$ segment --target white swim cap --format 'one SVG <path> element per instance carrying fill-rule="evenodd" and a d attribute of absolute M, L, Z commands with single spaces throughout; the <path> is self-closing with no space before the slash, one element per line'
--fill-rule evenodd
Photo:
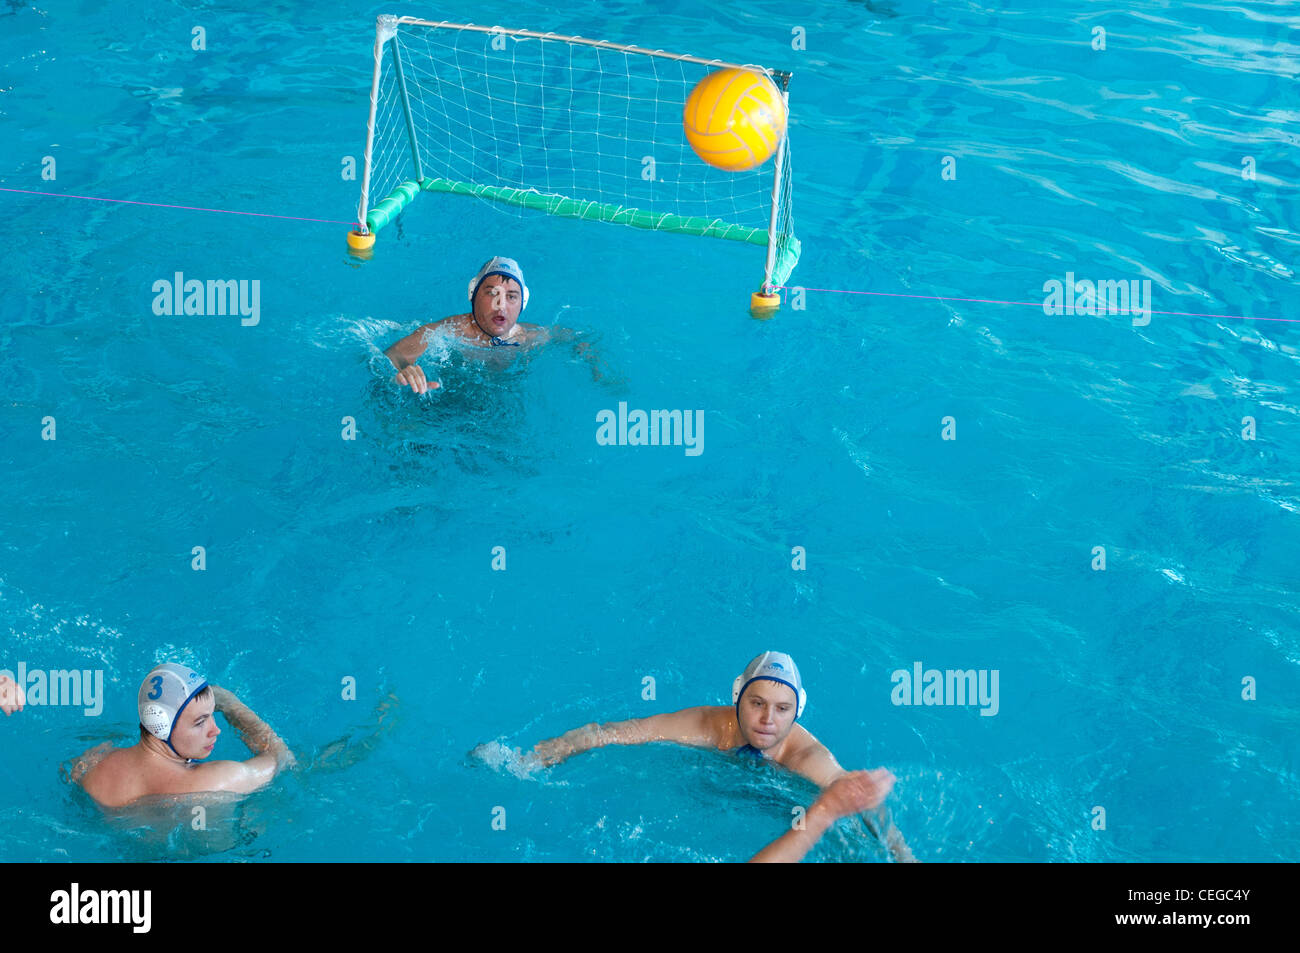
<path fill-rule="evenodd" d="M 171 747 L 171 735 L 182 711 L 195 696 L 208 686 L 208 682 L 197 673 L 187 667 L 174 663 L 163 663 L 154 668 L 146 677 L 138 692 L 138 709 L 140 724 L 153 735 L 163 740 Z"/>
<path fill-rule="evenodd" d="M 472 304 L 475 295 L 479 287 L 486 278 L 495 275 L 511 278 L 518 283 L 522 291 L 522 299 L 521 312 L 527 307 L 529 296 L 529 291 L 524 281 L 522 271 L 515 260 L 497 255 L 484 264 L 476 275 L 469 283 L 469 300 Z"/>
<path fill-rule="evenodd" d="M 800 674 L 792 658 L 786 653 L 767 651 L 754 658 L 733 683 L 733 703 L 738 705 L 745 690 L 752 682 L 761 679 L 771 680 L 790 687 L 795 693 L 797 701 L 796 719 L 802 716 L 807 700 L 807 694 L 803 687 Z"/>

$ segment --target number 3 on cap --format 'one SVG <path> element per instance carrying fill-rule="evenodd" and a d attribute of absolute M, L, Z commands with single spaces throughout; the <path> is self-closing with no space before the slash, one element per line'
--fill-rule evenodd
<path fill-rule="evenodd" d="M 160 675 L 152 677 L 151 681 L 153 684 L 153 691 L 146 696 L 151 700 L 156 700 L 161 696 L 162 692 L 163 677 Z"/>

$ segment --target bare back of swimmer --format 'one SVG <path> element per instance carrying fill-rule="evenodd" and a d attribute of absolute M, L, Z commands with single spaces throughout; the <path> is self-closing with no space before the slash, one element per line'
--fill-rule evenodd
<path fill-rule="evenodd" d="M 134 746 L 110 750 L 106 744 L 85 752 L 72 769 L 72 776 L 102 808 L 116 809 L 148 796 L 217 792 L 250 793 L 268 784 L 279 771 L 296 766 L 294 755 L 283 741 L 234 694 L 217 686 L 212 686 L 187 667 L 166 662 L 149 673 L 139 691 L 140 738 Z M 221 731 L 214 716 L 220 711 L 255 755 L 246 761 L 203 762 L 212 752 Z"/>

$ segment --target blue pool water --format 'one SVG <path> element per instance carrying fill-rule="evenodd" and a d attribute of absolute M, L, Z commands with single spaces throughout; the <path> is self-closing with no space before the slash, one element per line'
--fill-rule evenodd
<path fill-rule="evenodd" d="M 1085 4 L 774 3 L 450 3 L 437 6 L 263 4 L 240 14 L 168 4 L 0 4 L 0 187 L 348 221 L 358 194 L 340 164 L 362 150 L 374 15 L 392 11 L 566 33 L 790 69 L 795 226 L 805 252 L 791 282 L 811 291 L 767 322 L 748 316 L 758 251 L 746 246 L 501 211 L 468 199 L 422 195 L 364 264 L 343 254 L 343 226 L 0 192 L 9 238 L 0 269 L 0 668 L 103 670 L 104 712 L 36 705 L 0 723 L 0 859 L 740 861 L 782 832 L 811 785 L 760 764 L 666 745 L 602 749 L 536 775 L 469 754 L 480 743 L 505 752 L 585 723 L 729 701 L 731 679 L 762 649 L 792 652 L 810 689 L 805 724 L 849 767 L 889 766 L 898 777 L 893 813 L 920 860 L 1294 860 L 1297 854 L 1300 507 L 1297 250 L 1300 246 L 1300 36 L 1286 2 Z M 184 660 L 238 693 L 309 762 L 345 735 L 360 745 L 390 691 L 401 701 L 356 764 L 290 774 L 255 796 L 214 805 L 207 832 L 192 831 L 186 804 L 105 820 L 59 772 L 73 754 L 134 732 L 134 689 L 161 658 Z M 432 353 L 444 389 L 420 400 L 392 388 L 382 350 L 421 322 L 461 311 L 466 279 L 497 252 L 519 258 L 533 293 L 526 320 L 581 331 L 611 372 L 600 380 L 563 344 L 505 363 Z M 1269 318 L 1045 315 L 1041 307 L 953 299 L 1035 302 L 1068 271 L 1093 280 L 1150 279 L 1155 310 Z M 174 275 L 259 279 L 261 319 L 155 317 L 151 284 Z M 597 446 L 594 415 L 618 406 L 705 410 L 704 450 Z M 924 667 L 999 672 L 999 708 L 893 705 L 892 671 Z M 886 859 L 857 823 L 842 823 L 814 850 L 815 861 Z M 245 756 L 229 730 L 215 756 Z M 206 28 L 207 51 L 189 49 L 193 26 Z M 192 547 L 206 547 L 207 571 L 190 569 Z"/>

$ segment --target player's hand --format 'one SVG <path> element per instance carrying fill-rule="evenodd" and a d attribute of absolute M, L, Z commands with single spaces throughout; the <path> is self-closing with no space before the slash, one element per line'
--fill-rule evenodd
<path fill-rule="evenodd" d="M 410 386 L 415 394 L 423 394 L 431 389 L 435 389 L 440 386 L 437 381 L 431 382 L 427 381 L 422 367 L 415 363 L 404 368 L 395 375 L 394 382 L 400 386 Z"/>
<path fill-rule="evenodd" d="M 564 735 L 538 743 L 531 751 L 523 756 L 534 764 L 544 767 L 550 767 L 563 761 L 575 753 L 575 747 Z"/>
<path fill-rule="evenodd" d="M 212 690 L 214 699 L 214 711 L 219 712 L 225 712 L 230 709 L 232 703 L 238 703 L 238 700 L 234 693 L 220 686 L 209 683 Z"/>
<path fill-rule="evenodd" d="M 25 697 L 21 687 L 7 676 L 0 676 L 0 708 L 6 716 L 23 709 L 25 702 Z"/>
<path fill-rule="evenodd" d="M 896 780 L 895 776 L 885 768 L 872 770 L 855 771 L 842 776 L 832 783 L 818 799 L 835 817 L 840 818 L 878 807 L 888 796 Z"/>

